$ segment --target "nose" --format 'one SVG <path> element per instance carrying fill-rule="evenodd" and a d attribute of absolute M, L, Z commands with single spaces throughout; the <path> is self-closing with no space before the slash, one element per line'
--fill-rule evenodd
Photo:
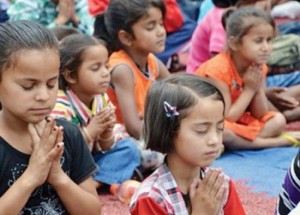
<path fill-rule="evenodd" d="M 101 76 L 104 77 L 110 76 L 110 73 L 106 66 L 104 66 L 101 71 Z"/>
<path fill-rule="evenodd" d="M 265 51 L 270 51 L 272 46 L 271 42 L 270 42 L 266 40 L 266 41 L 263 42 L 262 49 Z"/>
<path fill-rule="evenodd" d="M 159 36 L 165 36 L 166 34 L 166 30 L 164 26 L 162 25 L 158 25 L 157 34 Z"/>
<path fill-rule="evenodd" d="M 222 135 L 220 131 L 214 129 L 210 132 L 209 136 L 208 145 L 215 146 L 221 143 L 222 139 Z"/>
<path fill-rule="evenodd" d="M 49 99 L 50 97 L 50 95 L 49 90 L 47 86 L 43 86 L 42 88 L 41 86 L 36 95 L 36 100 L 40 101 L 44 101 Z"/>

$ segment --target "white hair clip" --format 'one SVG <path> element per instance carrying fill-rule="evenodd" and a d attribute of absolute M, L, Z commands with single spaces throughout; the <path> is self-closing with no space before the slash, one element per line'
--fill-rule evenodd
<path fill-rule="evenodd" d="M 174 117 L 179 115 L 179 113 L 176 109 L 178 108 L 176 106 L 172 106 L 166 101 L 164 101 L 164 108 L 166 115 L 167 119 L 168 118 L 174 119 Z"/>

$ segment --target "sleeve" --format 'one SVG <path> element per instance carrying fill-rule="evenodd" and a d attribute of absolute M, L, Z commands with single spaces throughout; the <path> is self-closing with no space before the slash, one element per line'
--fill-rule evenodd
<path fill-rule="evenodd" d="M 56 103 L 50 115 L 51 116 L 55 118 L 62 118 L 67 120 L 68 121 L 72 121 L 73 111 L 70 106 L 70 103 L 69 103 L 67 98 L 63 92 L 59 91 L 58 94 L 57 98 Z"/>
<path fill-rule="evenodd" d="M 74 182 L 78 184 L 80 183 L 92 175 L 97 169 L 97 167 L 89 150 L 78 127 L 75 125 L 71 123 L 64 120 L 58 120 L 58 124 L 62 125 L 64 128 L 64 140 L 67 151 L 72 159 L 72 161 L 70 171 L 70 177 Z"/>
<path fill-rule="evenodd" d="M 286 175 L 277 201 L 276 214 L 288 214 L 294 209 L 297 204 L 299 204 L 300 188 L 300 152 L 298 152 L 297 156 L 294 158 L 288 171 Z"/>
<path fill-rule="evenodd" d="M 29 20 L 36 21 L 39 19 L 39 15 L 40 11 L 38 8 L 38 1 L 19 1 L 15 0 L 10 6 L 8 10 L 8 14 L 10 18 L 10 21 L 23 20 Z"/>
<path fill-rule="evenodd" d="M 243 207 L 241 203 L 238 195 L 235 189 L 234 185 L 230 179 L 229 184 L 229 193 L 227 202 L 224 208 L 224 214 L 227 215 L 245 215 L 245 212 Z"/>
<path fill-rule="evenodd" d="M 76 14 L 78 15 L 80 22 L 77 27 L 80 31 L 88 35 L 92 35 L 94 31 L 94 23 L 95 19 L 91 14 L 90 16 L 88 5 L 86 1 L 87 0 L 81 0 L 76 3 Z"/>
<path fill-rule="evenodd" d="M 211 35 L 209 45 L 209 52 L 211 53 L 216 52 L 214 53 L 218 53 L 222 51 L 226 43 L 226 32 L 222 25 L 221 18 L 223 11 L 221 12 L 219 12 L 218 15 L 214 14 L 218 17 L 214 18 L 217 20 L 211 22 Z"/>
<path fill-rule="evenodd" d="M 165 0 L 166 10 L 166 14 L 164 20 L 164 25 L 166 29 L 167 33 L 171 33 L 181 28 L 183 24 L 183 16 L 179 7 L 176 1 L 177 0 Z"/>
<path fill-rule="evenodd" d="M 153 215 L 168 215 L 168 212 L 163 209 L 160 205 L 151 198 L 149 197 L 144 197 L 137 200 L 134 206 L 130 211 L 132 215 L 150 214 Z"/>
<path fill-rule="evenodd" d="M 93 16 L 95 16 L 104 12 L 107 7 L 109 3 L 109 0 L 88 0 L 89 13 Z"/>

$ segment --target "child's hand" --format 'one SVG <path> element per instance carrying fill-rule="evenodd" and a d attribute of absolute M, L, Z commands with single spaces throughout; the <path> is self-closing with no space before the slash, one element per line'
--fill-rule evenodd
<path fill-rule="evenodd" d="M 281 111 L 290 110 L 296 108 L 298 105 L 299 107 L 299 102 L 293 97 L 287 95 L 284 93 L 288 90 L 286 88 L 280 87 L 274 87 L 266 89 L 266 93 L 267 97 L 273 105 Z"/>
<path fill-rule="evenodd" d="M 223 184 L 224 184 L 224 176 L 220 170 L 214 169 L 210 169 L 204 177 L 203 182 L 199 179 L 194 179 L 194 180 L 190 187 L 190 196 L 192 207 L 192 214 L 213 215 L 218 215 L 222 208 L 222 203 L 225 193 L 226 189 Z"/>
<path fill-rule="evenodd" d="M 53 146 L 58 148 L 56 157 L 54 159 L 48 175 L 47 182 L 52 185 L 55 186 L 55 184 L 60 182 L 60 175 L 61 177 L 64 173 L 61 167 L 60 160 L 62 155 L 64 151 L 63 134 L 63 127 L 59 126 L 61 127 L 57 127 L 58 131 L 57 139 L 56 140 L 56 144 L 57 145 Z"/>
<path fill-rule="evenodd" d="M 104 108 L 95 115 L 91 120 L 87 128 L 92 138 L 95 139 L 103 133 L 107 128 L 111 126 L 111 122 L 112 123 L 110 119 L 111 113 L 112 112 L 111 109 L 105 108 Z"/>
<path fill-rule="evenodd" d="M 65 24 L 69 21 L 74 19 L 75 15 L 74 16 L 75 12 L 74 0 L 59 0 L 58 5 L 58 14 L 56 18 L 56 23 L 60 25 L 64 25 Z"/>
<path fill-rule="evenodd" d="M 246 72 L 243 77 L 244 84 L 245 90 L 246 88 L 252 90 L 256 92 L 258 91 L 262 84 L 262 66 L 260 65 L 255 64 L 250 66 L 249 66 Z"/>
<path fill-rule="evenodd" d="M 29 162 L 28 166 L 24 174 L 26 173 L 29 180 L 36 188 L 41 185 L 45 182 L 47 178 L 54 159 L 57 157 L 60 152 L 59 148 L 55 147 L 57 138 L 59 133 L 54 119 L 49 118 L 44 127 L 40 135 L 35 125 L 29 124 L 28 128 L 31 136 L 32 142 L 31 147 L 32 145 L 32 153 Z"/>

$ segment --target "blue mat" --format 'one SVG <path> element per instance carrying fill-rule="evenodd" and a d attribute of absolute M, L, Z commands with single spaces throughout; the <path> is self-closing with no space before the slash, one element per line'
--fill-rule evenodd
<path fill-rule="evenodd" d="M 271 197 L 277 196 L 280 191 L 283 180 L 287 170 L 289 167 L 292 160 L 297 153 L 298 148 L 290 147 L 282 147 L 278 148 L 274 148 L 259 150 L 236 151 L 232 151 L 226 152 L 219 158 L 214 162 L 213 167 L 221 167 L 224 172 L 228 175 L 234 180 L 245 180 L 247 185 L 249 185 L 253 188 L 255 192 L 266 192 Z"/>

